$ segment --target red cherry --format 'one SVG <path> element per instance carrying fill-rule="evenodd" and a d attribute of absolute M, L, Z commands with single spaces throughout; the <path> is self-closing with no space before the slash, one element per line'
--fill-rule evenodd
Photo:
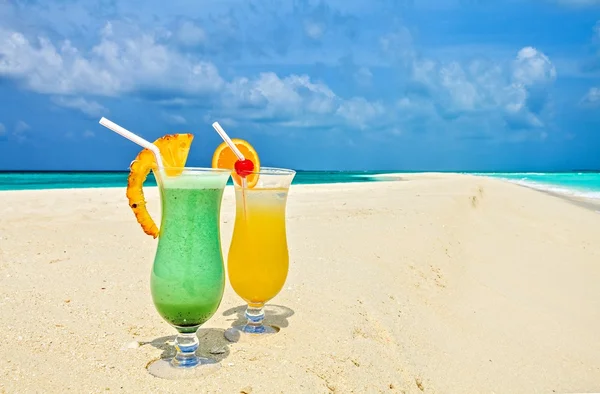
<path fill-rule="evenodd" d="M 254 165 L 252 161 L 247 159 L 243 160 L 237 160 L 234 165 L 234 168 L 236 172 L 239 176 L 243 178 L 251 174 L 254 170 Z"/>

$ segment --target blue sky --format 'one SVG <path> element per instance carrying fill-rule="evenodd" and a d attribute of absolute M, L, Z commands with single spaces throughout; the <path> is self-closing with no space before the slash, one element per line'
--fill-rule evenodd
<path fill-rule="evenodd" d="M 576 168 L 600 168 L 600 0 L 384 0 L 378 1 L 198 0 L 164 1 L 67 0 L 0 0 L 0 170 L 125 170 L 140 149 L 97 123 L 102 115 L 152 141 L 165 133 L 190 132 L 196 135 L 187 165 L 209 166 L 212 153 L 220 141 L 210 124 L 218 120 L 230 136 L 248 139 L 258 150 L 264 165 L 301 169 L 494 170 L 552 170 Z"/>

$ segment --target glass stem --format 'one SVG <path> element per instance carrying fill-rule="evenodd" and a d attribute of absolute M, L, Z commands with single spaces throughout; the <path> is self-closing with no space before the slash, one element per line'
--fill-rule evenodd
<path fill-rule="evenodd" d="M 265 329 L 263 322 L 265 316 L 264 309 L 264 304 L 254 305 L 256 304 L 249 304 L 245 312 L 245 316 L 247 320 L 246 327 L 246 332 L 255 333 L 264 333 Z"/>
<path fill-rule="evenodd" d="M 199 364 L 200 360 L 196 354 L 196 351 L 199 346 L 199 341 L 195 332 L 193 333 L 179 333 L 175 340 L 175 347 L 177 352 L 175 356 L 172 360 L 173 367 L 187 368 L 194 367 Z"/>

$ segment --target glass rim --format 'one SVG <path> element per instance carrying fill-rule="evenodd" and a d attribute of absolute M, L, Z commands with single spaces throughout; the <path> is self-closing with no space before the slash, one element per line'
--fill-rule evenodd
<path fill-rule="evenodd" d="M 193 166 L 187 167 L 188 166 L 182 167 L 173 167 L 169 166 L 171 167 L 166 167 L 162 169 L 157 169 L 158 172 L 163 172 L 169 170 L 180 170 L 194 172 L 217 173 L 229 173 L 232 171 L 228 169 L 227 169 L 207 167 L 191 167 Z"/>
<path fill-rule="evenodd" d="M 248 175 L 268 175 L 283 176 L 287 175 L 288 176 L 296 174 L 296 171 L 291 169 L 272 167 L 260 167 L 259 171 L 256 171 L 248 172 Z M 232 170 L 230 171 L 234 171 L 236 170 Z"/>

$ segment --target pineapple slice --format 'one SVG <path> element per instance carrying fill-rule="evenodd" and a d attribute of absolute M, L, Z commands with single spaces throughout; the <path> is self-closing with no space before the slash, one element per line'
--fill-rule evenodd
<path fill-rule="evenodd" d="M 131 163 L 126 194 L 130 207 L 133 211 L 138 222 L 145 233 L 156 238 L 159 236 L 159 230 L 147 210 L 146 203 L 143 192 L 143 185 L 147 177 L 151 170 L 156 171 L 157 165 L 153 152 L 147 149 L 143 149 Z M 165 169 L 167 176 L 175 176 L 179 175 L 185 165 L 191 144 L 193 139 L 193 134 L 178 134 L 166 135 L 153 142 L 159 148 Z"/>

